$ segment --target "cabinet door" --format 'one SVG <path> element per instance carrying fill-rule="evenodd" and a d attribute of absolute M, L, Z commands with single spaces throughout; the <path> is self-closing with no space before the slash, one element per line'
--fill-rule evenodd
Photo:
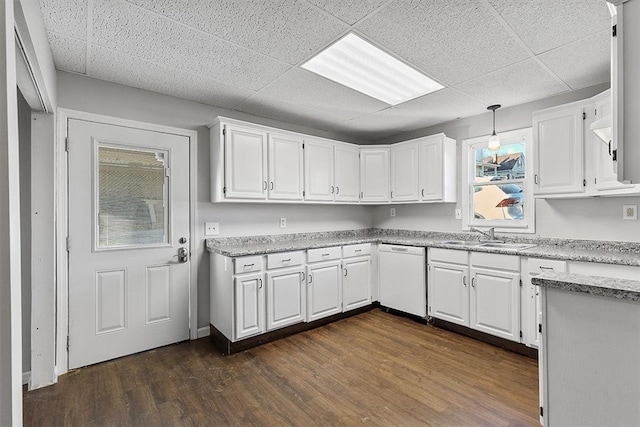
<path fill-rule="evenodd" d="M 269 174 L 269 199 L 280 200 L 302 200 L 303 196 L 303 151 L 302 146 L 303 142 L 302 138 L 287 135 L 269 134 L 268 144 Z"/>
<path fill-rule="evenodd" d="M 337 201 L 356 202 L 359 200 L 360 186 L 359 151 L 357 146 L 339 144 L 334 147 L 334 183 L 335 187 L 334 200 Z"/>
<path fill-rule="evenodd" d="M 264 332 L 264 300 L 263 277 L 263 273 L 254 273 L 235 277 L 234 283 L 235 293 L 235 311 L 234 315 L 235 321 L 235 340 L 258 334 Z"/>
<path fill-rule="evenodd" d="M 391 187 L 391 201 L 418 201 L 419 198 L 418 193 L 419 182 L 418 177 L 418 145 L 415 143 L 394 144 L 390 150 L 390 169 L 391 177 L 390 181 Z"/>
<path fill-rule="evenodd" d="M 346 311 L 365 306 L 371 304 L 371 257 L 359 258 L 344 260 L 343 287 L 343 311 Z"/>
<path fill-rule="evenodd" d="M 312 140 L 306 139 L 304 149 L 305 196 L 305 200 L 328 201 L 333 200 L 335 189 L 333 181 L 334 171 L 334 151 L 333 144 L 321 141 L 316 142 Z"/>
<path fill-rule="evenodd" d="M 273 272 L 267 272 L 267 288 L 266 292 L 267 308 L 267 330 L 271 330 L 305 321 L 306 317 L 306 288 L 303 284 L 303 268 L 296 268 Z"/>
<path fill-rule="evenodd" d="M 439 136 L 424 140 L 419 143 L 419 176 L 420 196 L 421 200 L 443 200 L 443 160 L 443 138 Z"/>
<path fill-rule="evenodd" d="M 265 199 L 267 194 L 267 133 L 261 131 L 233 125 L 225 125 L 225 189 L 224 193 L 226 198 L 251 199 Z"/>
<path fill-rule="evenodd" d="M 470 313 L 470 327 L 480 331 L 514 341 L 520 342 L 520 274 L 515 272 L 501 271 L 485 268 L 471 267 Z"/>
<path fill-rule="evenodd" d="M 629 186 L 618 181 L 617 166 L 613 159 L 613 141 L 606 143 L 599 138 L 594 132 L 589 132 L 587 139 L 592 141 L 591 145 L 593 149 L 596 175 L 595 180 L 595 186 L 597 190 L 608 190 L 621 189 Z M 608 90 L 604 94 L 596 97 L 593 110 L 594 120 L 598 120 L 608 115 L 611 116 L 611 96 Z"/>
<path fill-rule="evenodd" d="M 307 267 L 307 273 L 308 311 L 308 320 L 312 321 L 342 312 L 341 285 L 341 273 L 340 262 L 338 262 L 316 264 Z"/>
<path fill-rule="evenodd" d="M 360 177 L 361 201 L 366 202 L 389 202 L 389 149 L 365 149 L 360 151 Z"/>
<path fill-rule="evenodd" d="M 536 183 L 535 194 L 578 193 L 584 191 L 583 117 L 584 107 L 573 104 L 566 107 L 535 113 L 533 117 L 533 130 L 534 146 L 537 157 L 535 162 L 536 170 L 534 179 Z"/>
<path fill-rule="evenodd" d="M 527 268 L 528 276 L 525 282 L 525 286 L 522 290 L 525 294 L 525 306 L 521 307 L 522 320 L 523 320 L 522 328 L 524 336 L 524 343 L 529 346 L 539 348 L 541 335 L 538 326 L 538 318 L 541 312 L 540 287 L 536 286 L 531 283 L 531 278 L 538 276 L 546 271 L 561 272 L 566 272 L 566 261 L 529 258 L 527 261 Z"/>
<path fill-rule="evenodd" d="M 433 317 L 464 326 L 469 326 L 469 271 L 468 267 L 464 265 L 452 264 L 437 262 L 431 262 L 429 266 L 428 277 L 428 314 Z"/>

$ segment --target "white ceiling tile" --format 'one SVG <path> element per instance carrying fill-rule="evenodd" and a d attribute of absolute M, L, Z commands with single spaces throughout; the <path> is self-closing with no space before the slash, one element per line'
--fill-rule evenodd
<path fill-rule="evenodd" d="M 420 68 L 434 78 L 448 85 L 456 84 L 520 61 L 527 57 L 527 53 L 509 34 L 481 3 L 476 0 L 459 0 L 455 1 L 441 0 L 424 1 L 416 0 L 394 1 L 370 18 L 357 25 L 358 30 L 382 46 Z"/>
<path fill-rule="evenodd" d="M 253 92 L 225 85 L 206 79 L 153 63 L 137 60 L 127 55 L 97 46 L 92 46 L 90 62 L 87 75 L 100 79 L 151 91 L 207 104 L 228 108 L 234 107 L 253 94 Z"/>
<path fill-rule="evenodd" d="M 610 27 L 611 20 L 605 0 L 488 0 L 489 2 L 532 51 L 537 54 L 583 38 Z"/>
<path fill-rule="evenodd" d="M 251 103 L 258 100 L 264 102 L 277 102 L 288 106 L 297 106 L 312 109 L 317 112 L 344 120 L 380 110 L 389 107 L 387 104 L 356 91 L 350 89 L 303 69 L 293 68 L 285 75 L 261 91 L 254 97 L 246 102 Z M 240 109 L 244 108 L 243 104 Z"/>
<path fill-rule="evenodd" d="M 82 40 L 86 40 L 87 22 L 87 0 L 40 0 L 40 7 L 47 31 L 72 37 Z"/>
<path fill-rule="evenodd" d="M 49 43 L 53 54 L 54 62 L 56 69 L 61 70 L 84 74 L 86 69 L 86 44 L 84 41 L 75 39 L 54 33 L 48 32 Z"/>
<path fill-rule="evenodd" d="M 369 0 L 355 1 L 333 0 L 306 0 L 315 5 L 339 19 L 351 25 L 360 20 L 380 6 L 387 2 L 387 0 Z"/>
<path fill-rule="evenodd" d="M 475 99 L 452 88 L 446 88 L 396 106 L 395 108 L 404 114 L 422 120 L 422 123 L 427 123 L 423 127 L 456 119 L 462 117 L 467 117 L 485 112 L 486 106 L 482 101 Z"/>
<path fill-rule="evenodd" d="M 237 46 L 233 44 L 144 10 L 125 2 L 110 0 L 96 0 L 93 15 L 93 42 L 98 45 L 122 52 L 141 59 L 178 69 L 191 74 L 200 74 L 205 79 L 254 90 L 260 89 L 291 67 L 287 65 Z"/>
<path fill-rule="evenodd" d="M 222 0 L 212 2 L 208 0 L 129 0 L 130 2 L 245 47 L 291 64 L 296 64 L 337 38 L 342 33 L 349 28 L 345 23 L 324 13 L 302 0 Z"/>
<path fill-rule="evenodd" d="M 502 69 L 456 86 L 458 90 L 472 97 L 483 101 L 486 105 L 497 104 L 504 106 L 511 106 L 547 97 L 566 91 L 567 89 L 534 60 L 532 59 Z"/>
<path fill-rule="evenodd" d="M 574 90 L 610 81 L 610 67 L 611 37 L 608 29 L 597 34 L 542 54 L 538 58 L 552 71 Z"/>

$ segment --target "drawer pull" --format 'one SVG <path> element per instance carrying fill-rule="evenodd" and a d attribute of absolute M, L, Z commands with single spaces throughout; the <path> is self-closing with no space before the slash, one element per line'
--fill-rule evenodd
<path fill-rule="evenodd" d="M 326 256 L 330 256 L 330 253 L 324 253 L 322 254 L 321 255 L 321 256 L 326 257 Z"/>
<path fill-rule="evenodd" d="M 362 249 L 355 249 L 355 252 L 362 252 Z"/>
<path fill-rule="evenodd" d="M 291 261 L 290 257 L 289 259 L 284 259 L 280 262 L 286 263 L 284 262 L 291 262 Z"/>
<path fill-rule="evenodd" d="M 253 263 L 251 264 L 244 264 L 243 268 L 253 267 L 255 264 Z"/>
<path fill-rule="evenodd" d="M 554 271 L 554 268 L 552 267 L 539 266 L 539 269 L 542 270 L 550 271 Z"/>

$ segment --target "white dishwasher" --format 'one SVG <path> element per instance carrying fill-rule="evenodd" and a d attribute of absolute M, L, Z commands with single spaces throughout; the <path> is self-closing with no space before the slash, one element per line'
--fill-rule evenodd
<path fill-rule="evenodd" d="M 379 301 L 382 306 L 394 309 L 421 317 L 426 317 L 427 307 L 426 295 L 425 262 L 425 248 L 417 247 L 382 244 L 379 247 Z"/>

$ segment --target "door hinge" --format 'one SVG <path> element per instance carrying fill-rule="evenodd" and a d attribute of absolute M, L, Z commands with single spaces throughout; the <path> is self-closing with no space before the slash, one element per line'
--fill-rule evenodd
<path fill-rule="evenodd" d="M 65 138 L 65 151 L 68 152 L 69 152 L 69 140 L 68 136 L 66 137 Z"/>
<path fill-rule="evenodd" d="M 70 347 L 70 338 L 71 337 L 67 336 L 67 341 L 66 346 L 67 352 L 69 351 Z"/>
<path fill-rule="evenodd" d="M 540 416 L 542 417 L 544 416 L 543 407 L 540 407 Z"/>
<path fill-rule="evenodd" d="M 520 288 L 521 287 L 523 286 L 523 282 L 521 278 L 519 281 Z"/>
<path fill-rule="evenodd" d="M 65 241 L 66 247 L 66 251 L 69 252 L 70 250 L 70 239 L 68 235 L 66 238 L 66 243 Z"/>
<path fill-rule="evenodd" d="M 597 178 L 594 178 L 594 184 L 597 184 Z"/>
<path fill-rule="evenodd" d="M 613 25 L 612 28 L 612 37 L 617 37 L 617 25 Z"/>
<path fill-rule="evenodd" d="M 586 187 L 587 183 L 586 179 L 583 179 L 583 187 Z"/>
<path fill-rule="evenodd" d="M 303 197 L 305 197 L 305 191 L 304 189 L 302 193 Z"/>
<path fill-rule="evenodd" d="M 302 149 L 305 149 L 305 143 L 302 144 Z"/>
<path fill-rule="evenodd" d="M 222 131 L 223 136 L 226 136 L 226 127 L 224 127 Z"/>
<path fill-rule="evenodd" d="M 524 332 L 520 331 L 519 335 L 522 340 L 523 337 L 523 333 Z"/>
<path fill-rule="evenodd" d="M 226 194 L 226 186 L 224 186 L 223 189 L 223 194 Z"/>
<path fill-rule="evenodd" d="M 538 332 L 541 333 L 542 333 L 542 324 L 538 324 Z"/>
<path fill-rule="evenodd" d="M 583 120 L 586 120 L 587 114 L 586 116 L 586 112 L 583 112 Z"/>
<path fill-rule="evenodd" d="M 617 161 L 617 149 L 613 149 L 611 153 L 612 153 L 612 159 L 613 161 Z"/>

